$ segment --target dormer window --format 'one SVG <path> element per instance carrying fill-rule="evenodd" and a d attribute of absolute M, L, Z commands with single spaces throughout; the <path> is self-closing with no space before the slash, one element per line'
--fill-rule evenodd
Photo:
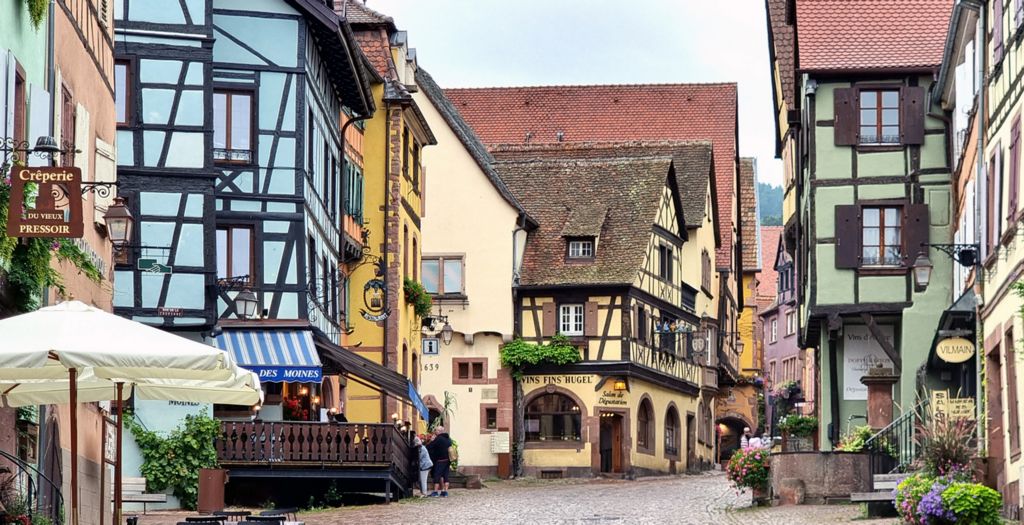
<path fill-rule="evenodd" d="M 592 259 L 595 253 L 594 238 L 577 238 L 568 240 L 568 259 Z"/>

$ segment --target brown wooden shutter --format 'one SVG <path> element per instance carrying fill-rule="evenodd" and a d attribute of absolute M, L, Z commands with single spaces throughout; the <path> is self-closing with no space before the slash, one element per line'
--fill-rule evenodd
<path fill-rule="evenodd" d="M 543 304 L 543 312 L 542 335 L 544 337 L 550 337 L 554 336 L 557 330 L 556 305 L 553 301 Z"/>
<path fill-rule="evenodd" d="M 852 88 L 839 88 L 834 90 L 834 129 L 835 145 L 839 146 L 856 145 L 859 140 L 859 130 L 857 114 L 857 91 Z"/>
<path fill-rule="evenodd" d="M 995 0 L 993 3 L 992 36 L 993 62 L 999 62 L 1003 56 L 1003 0 Z"/>
<path fill-rule="evenodd" d="M 1011 223 L 1015 221 L 1018 205 L 1019 183 L 1020 159 L 1020 116 L 1018 115 L 1013 121 L 1011 129 L 1010 162 L 1010 170 L 1008 186 L 1008 205 L 1007 220 Z"/>
<path fill-rule="evenodd" d="M 924 143 L 924 124 L 926 100 L 926 93 L 924 87 L 912 86 L 902 88 L 900 105 L 901 111 L 901 143 L 909 145 L 920 145 Z"/>
<path fill-rule="evenodd" d="M 584 336 L 598 336 L 598 303 L 587 301 L 584 306 L 585 315 L 584 320 Z"/>
<path fill-rule="evenodd" d="M 835 209 L 835 233 L 836 237 L 835 244 L 835 267 L 841 269 L 850 269 L 859 267 L 861 256 L 861 244 L 862 236 L 860 218 L 860 207 L 856 205 L 838 205 Z"/>
<path fill-rule="evenodd" d="M 909 204 L 904 207 L 903 228 L 904 247 L 903 254 L 903 266 L 911 267 L 920 253 L 928 254 L 928 248 L 924 245 L 929 242 L 929 213 L 927 204 Z"/>

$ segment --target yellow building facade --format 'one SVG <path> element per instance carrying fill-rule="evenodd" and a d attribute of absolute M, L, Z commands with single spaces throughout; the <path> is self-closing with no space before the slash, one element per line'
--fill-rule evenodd
<path fill-rule="evenodd" d="M 449 344 L 428 330 L 423 336 L 427 342 L 421 356 L 420 391 L 432 413 L 442 415 L 446 399 L 452 411 L 444 417 L 448 433 L 459 443 L 459 472 L 487 477 L 499 475 L 498 466 L 503 452 L 492 448 L 492 441 L 509 434 L 512 424 L 512 381 L 508 371 L 501 368 L 499 351 L 503 344 L 513 339 L 513 281 L 519 267 L 528 231 L 536 226 L 493 169 L 486 150 L 430 75 L 420 68 L 415 75 L 419 90 L 413 96 L 439 143 L 424 152 L 424 163 L 432 167 L 432 173 L 444 172 L 444 177 L 432 177 L 426 182 L 429 196 L 422 222 L 423 235 L 421 277 L 425 288 L 432 296 L 435 315 L 439 316 L 434 332 L 447 323 L 454 333 Z"/>
<path fill-rule="evenodd" d="M 363 52 L 376 75 L 371 87 L 377 112 L 365 122 L 362 137 L 362 234 L 364 243 L 362 260 L 351 266 L 348 283 L 348 348 L 361 356 L 401 373 L 416 385 L 419 380 L 420 327 L 422 321 L 406 297 L 406 281 L 418 282 L 422 240 L 421 227 L 427 171 L 423 161 L 423 148 L 437 143 L 412 95 L 415 90 L 416 55 L 407 47 L 405 32 L 397 31 L 391 19 L 351 2 L 347 15 Z M 390 422 L 396 417 L 402 421 L 416 422 L 422 419 L 411 405 L 402 403 L 365 383 L 350 381 L 346 388 L 345 415 L 352 422 Z"/>

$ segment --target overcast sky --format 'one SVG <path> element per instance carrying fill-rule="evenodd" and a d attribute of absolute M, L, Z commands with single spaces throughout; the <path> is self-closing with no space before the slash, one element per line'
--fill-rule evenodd
<path fill-rule="evenodd" d="M 399 29 L 408 30 L 410 46 L 417 48 L 419 65 L 427 69 L 442 87 L 467 87 L 584 84 L 715 82 L 739 82 L 739 123 L 741 156 L 756 156 L 759 181 L 781 185 L 781 163 L 774 158 L 772 95 L 768 57 L 764 0 L 733 0 L 725 3 L 688 0 L 367 0 L 367 6 L 393 17 Z"/>

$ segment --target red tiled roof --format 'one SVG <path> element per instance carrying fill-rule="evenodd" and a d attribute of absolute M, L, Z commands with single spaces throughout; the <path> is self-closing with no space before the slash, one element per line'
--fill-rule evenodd
<path fill-rule="evenodd" d="M 794 109 L 795 94 L 794 57 L 795 53 L 794 28 L 786 22 L 786 3 L 790 0 L 768 0 L 769 28 L 774 49 L 777 71 L 780 80 L 783 100 L 790 110 Z"/>
<path fill-rule="evenodd" d="M 755 162 L 753 158 L 740 158 L 740 210 L 743 269 L 745 273 L 755 271 L 764 266 L 763 260 L 758 261 L 758 243 L 757 230 L 758 224 Z"/>
<path fill-rule="evenodd" d="M 779 244 L 779 240 L 783 230 L 783 226 L 761 226 L 760 231 L 762 264 L 760 273 L 758 277 L 758 284 L 756 295 L 758 305 L 764 308 L 774 302 L 777 296 L 777 282 L 778 276 L 775 268 L 776 256 Z"/>
<path fill-rule="evenodd" d="M 394 28 L 394 22 L 392 18 L 374 10 L 369 8 L 359 0 L 348 0 L 343 3 L 338 1 L 335 9 L 336 13 L 343 17 L 351 24 L 365 24 L 389 26 Z"/>
<path fill-rule="evenodd" d="M 928 68 L 938 67 L 941 63 L 953 0 L 797 0 L 797 34 L 799 49 L 799 68 L 808 71 L 829 71 Z"/>
<path fill-rule="evenodd" d="M 355 31 L 354 36 L 363 53 L 379 75 L 385 78 L 389 78 L 390 63 L 391 59 L 390 50 L 390 46 L 387 34 L 383 28 L 374 28 L 372 29 Z"/>
<path fill-rule="evenodd" d="M 531 158 L 530 152 L 523 152 L 523 157 L 496 160 L 495 167 L 502 179 L 530 215 L 538 220 L 538 228 L 530 233 L 524 253 L 520 283 L 527 286 L 613 284 L 629 285 L 635 281 L 643 266 L 664 187 L 673 162 L 672 156 L 648 156 L 644 151 L 634 151 L 617 158 L 582 159 L 562 158 Z M 597 238 L 593 261 L 580 262 L 566 260 L 566 236 L 589 234 Z"/>
<path fill-rule="evenodd" d="M 716 253 L 717 267 L 731 267 L 732 227 L 732 200 L 735 190 L 737 142 L 737 85 L 733 83 L 701 84 L 610 85 L 448 89 L 446 95 L 484 143 L 489 145 L 535 143 L 578 142 L 614 142 L 644 140 L 709 140 L 713 143 L 717 194 L 721 246 Z"/>

